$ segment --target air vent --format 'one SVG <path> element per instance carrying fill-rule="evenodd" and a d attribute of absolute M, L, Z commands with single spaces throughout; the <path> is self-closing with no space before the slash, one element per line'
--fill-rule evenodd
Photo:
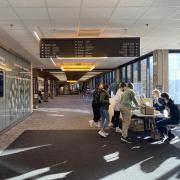
<path fill-rule="evenodd" d="M 99 29 L 86 29 L 82 30 L 79 30 L 78 32 L 78 36 L 96 36 L 94 37 L 100 36 L 101 32 L 101 30 Z"/>

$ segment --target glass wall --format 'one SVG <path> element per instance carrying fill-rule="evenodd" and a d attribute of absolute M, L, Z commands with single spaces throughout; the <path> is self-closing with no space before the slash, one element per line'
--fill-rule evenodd
<path fill-rule="evenodd" d="M 169 77 L 168 81 L 169 89 L 169 93 L 172 98 L 175 102 L 176 104 L 180 104 L 180 73 L 179 69 L 180 65 L 180 53 L 169 53 L 169 57 L 168 66 L 169 67 L 168 72 Z"/>
<path fill-rule="evenodd" d="M 23 59 L 16 56 L 3 49 L 0 48 L 0 62 L 6 65 L 9 69 L 7 70 L 0 69 L 1 75 L 1 85 L 0 83 L 1 88 L 0 107 L 0 131 L 4 129 L 13 123 L 17 121 L 21 120 L 31 113 L 31 68 L 30 63 L 29 63 Z"/>
<path fill-rule="evenodd" d="M 120 68 L 120 80 L 124 82 L 133 82 L 137 95 L 145 97 L 150 97 L 153 89 L 153 56 L 151 55 L 152 56 L 147 56 L 147 57 L 133 62 L 130 64 L 126 64 L 121 67 Z"/>

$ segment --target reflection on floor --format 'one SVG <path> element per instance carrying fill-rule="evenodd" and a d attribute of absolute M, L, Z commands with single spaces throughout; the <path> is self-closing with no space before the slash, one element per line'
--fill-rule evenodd
<path fill-rule="evenodd" d="M 108 180 L 119 180 L 123 179 L 130 180 L 138 179 L 136 180 L 153 179 L 161 180 L 168 179 L 176 179 L 180 178 L 180 142 L 176 142 L 172 144 L 164 143 L 155 143 L 149 138 L 141 139 L 135 138 L 134 134 L 131 134 L 133 143 L 131 144 L 125 144 L 120 141 L 120 135 L 115 133 L 112 129 L 109 130 L 110 136 L 105 139 L 99 137 L 97 133 L 97 129 L 90 129 L 88 126 L 88 121 L 91 117 L 91 114 L 76 112 L 57 111 L 54 116 L 46 116 L 50 112 L 36 112 L 26 121 L 19 125 L 8 133 L 13 133 L 18 128 L 21 132 L 14 142 L 11 143 L 0 155 L 0 179 L 7 179 L 18 180 L 27 179 L 50 180 L 56 179 L 89 180 L 101 179 Z M 43 108 L 55 108 L 56 104 L 58 108 L 75 109 L 79 109 L 81 105 L 85 111 L 90 111 L 90 104 L 87 104 L 76 98 L 63 97 L 52 101 Z M 65 101 L 66 106 L 60 105 L 61 101 Z M 69 107 L 67 101 L 71 99 Z M 63 116 L 55 116 L 56 115 L 65 115 Z M 73 107 L 72 103 L 74 103 L 74 108 Z"/>

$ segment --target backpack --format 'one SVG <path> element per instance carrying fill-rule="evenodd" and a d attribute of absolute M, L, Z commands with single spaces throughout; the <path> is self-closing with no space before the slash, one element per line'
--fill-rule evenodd
<path fill-rule="evenodd" d="M 93 101 L 95 104 L 100 105 L 100 97 L 101 91 L 97 90 L 95 90 L 93 94 Z"/>

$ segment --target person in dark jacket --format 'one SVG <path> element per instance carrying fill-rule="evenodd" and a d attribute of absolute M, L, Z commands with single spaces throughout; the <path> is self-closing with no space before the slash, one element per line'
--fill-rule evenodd
<path fill-rule="evenodd" d="M 99 123 L 101 115 L 100 114 L 100 97 L 101 91 L 103 87 L 103 85 L 101 83 L 97 85 L 96 88 L 93 93 L 92 107 L 93 111 L 93 120 L 91 120 L 89 121 L 90 127 L 96 126 L 94 127 L 100 127 L 100 121 Z"/>
<path fill-rule="evenodd" d="M 109 120 L 109 111 L 108 113 L 110 103 L 109 102 L 110 95 L 108 93 L 108 85 L 104 85 L 104 87 L 101 92 L 100 99 L 100 106 L 101 122 L 101 128 L 99 132 L 98 133 L 99 135 L 103 137 L 107 137 L 108 135 L 109 134 L 105 132 L 105 128 L 109 127 L 108 126 Z"/>
<path fill-rule="evenodd" d="M 180 114 L 178 106 L 174 104 L 173 100 L 169 97 L 168 93 L 162 93 L 161 96 L 162 99 L 164 100 L 166 109 L 167 109 L 169 116 L 168 118 L 158 121 L 157 122 L 156 127 L 157 125 L 157 128 L 162 136 L 162 138 L 164 134 L 167 134 L 167 131 L 166 126 L 170 124 L 179 124 Z M 174 137 L 175 139 L 174 133 L 173 135 L 170 131 L 168 134 L 169 134 L 168 140 L 171 141 Z"/>

